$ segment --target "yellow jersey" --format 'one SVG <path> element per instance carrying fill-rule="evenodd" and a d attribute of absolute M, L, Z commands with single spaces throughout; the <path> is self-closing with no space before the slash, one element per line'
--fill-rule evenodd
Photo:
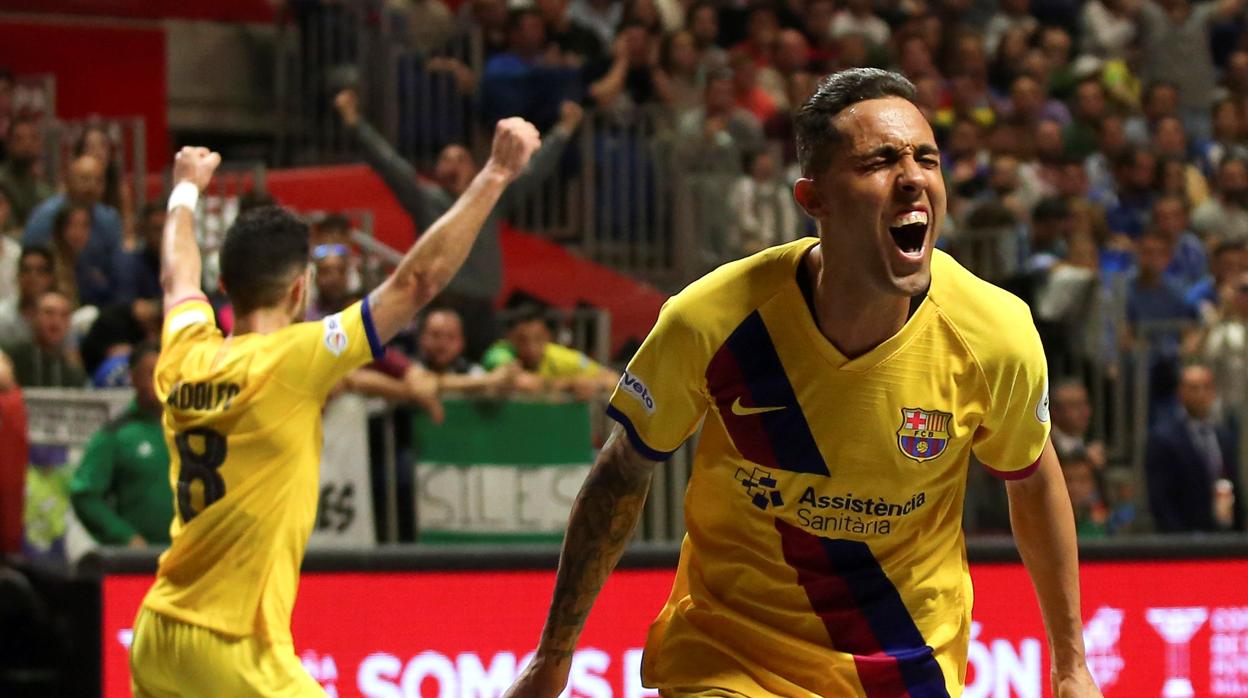
<path fill-rule="evenodd" d="M 751 696 L 959 696 L 965 679 L 972 593 L 961 524 L 967 467 L 971 452 L 1005 478 L 1032 473 L 1048 436 L 1047 375 L 1043 350 L 1026 304 L 972 275 L 946 254 L 934 252 L 929 291 L 898 333 L 864 355 L 847 359 L 820 333 L 811 311 L 802 258 L 818 241 L 806 239 L 770 249 L 716 270 L 667 301 L 653 330 L 627 368 L 608 408 L 638 450 L 653 459 L 664 459 L 698 428 L 702 429 L 685 501 L 687 531 L 670 599 L 649 631 L 642 671 L 644 685 L 657 688 L 716 687 Z"/>
<path fill-rule="evenodd" d="M 156 367 L 156 390 L 164 405 L 163 426 L 170 455 L 170 484 L 176 497 L 171 546 L 161 555 L 155 583 L 144 599 L 143 606 L 178 620 L 234 637 L 255 635 L 274 643 L 290 643 L 290 622 L 303 554 L 315 519 L 322 443 L 321 411 L 329 390 L 344 376 L 382 353 L 366 299 L 322 320 L 295 324 L 273 333 L 223 337 L 213 321 L 213 310 L 203 298 L 194 298 L 176 305 L 167 313 L 162 332 L 162 351 Z"/>

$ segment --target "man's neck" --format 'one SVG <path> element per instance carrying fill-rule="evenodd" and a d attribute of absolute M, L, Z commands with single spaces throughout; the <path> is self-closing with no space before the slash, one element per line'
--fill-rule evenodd
<path fill-rule="evenodd" d="M 291 324 L 290 311 L 283 307 L 271 307 L 256 310 L 236 318 L 232 332 L 232 337 L 250 333 L 263 334 L 269 334 L 283 329 Z"/>
<path fill-rule="evenodd" d="M 899 332 L 905 324 L 909 315 L 911 299 L 904 296 L 880 293 L 871 288 L 869 283 L 855 278 L 851 270 L 830 265 L 825 260 L 822 243 L 806 256 L 806 273 L 812 274 L 815 320 L 822 334 L 846 357 L 852 359 L 867 353 Z"/>

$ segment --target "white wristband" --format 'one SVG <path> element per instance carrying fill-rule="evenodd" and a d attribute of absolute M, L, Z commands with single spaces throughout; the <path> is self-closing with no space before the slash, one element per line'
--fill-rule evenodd
<path fill-rule="evenodd" d="M 167 207 L 167 212 L 172 213 L 178 206 L 184 206 L 194 213 L 198 200 L 200 192 L 197 186 L 191 182 L 184 181 L 175 186 L 169 197 Z"/>

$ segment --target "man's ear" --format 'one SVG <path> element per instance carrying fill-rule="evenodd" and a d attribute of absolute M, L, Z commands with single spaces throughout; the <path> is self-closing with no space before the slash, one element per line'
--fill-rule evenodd
<path fill-rule="evenodd" d="M 795 200 L 808 215 L 817 220 L 826 217 L 827 211 L 823 201 L 812 179 L 803 177 L 795 181 L 793 192 Z"/>

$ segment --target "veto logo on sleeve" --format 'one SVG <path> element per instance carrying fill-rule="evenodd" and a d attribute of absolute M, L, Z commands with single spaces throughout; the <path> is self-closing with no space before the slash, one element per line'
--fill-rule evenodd
<path fill-rule="evenodd" d="M 1048 381 L 1046 377 L 1043 393 L 1041 398 L 1037 404 L 1036 409 L 1036 416 L 1039 422 L 1046 423 L 1050 420 L 1050 402 Z"/>
<path fill-rule="evenodd" d="M 655 402 L 650 394 L 646 385 L 638 378 L 625 370 L 621 378 L 620 385 L 621 390 L 638 400 L 643 406 L 648 414 L 653 414 L 655 410 Z"/>
<path fill-rule="evenodd" d="M 327 316 L 322 320 L 324 332 L 324 342 L 327 349 L 335 356 L 339 356 L 347 349 L 349 342 L 348 336 L 342 324 L 340 313 Z"/>

